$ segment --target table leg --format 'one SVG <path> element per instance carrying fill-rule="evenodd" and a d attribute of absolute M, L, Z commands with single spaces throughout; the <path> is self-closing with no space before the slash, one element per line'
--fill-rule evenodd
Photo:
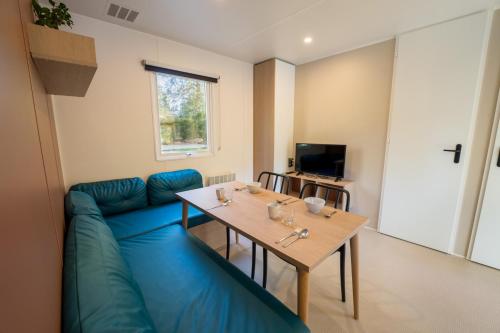
<path fill-rule="evenodd" d="M 189 204 L 187 201 L 183 201 L 182 206 L 182 223 L 183 227 L 187 230 L 188 224 L 188 210 Z"/>
<path fill-rule="evenodd" d="M 297 268 L 298 278 L 297 290 L 298 300 L 297 305 L 298 303 L 298 314 L 302 321 L 307 324 L 308 318 L 309 294 L 309 272 L 301 269 Z"/>
<path fill-rule="evenodd" d="M 355 234 L 350 240 L 351 259 L 352 277 L 353 294 L 354 316 L 355 319 L 359 319 L 359 247 L 358 234 Z"/>

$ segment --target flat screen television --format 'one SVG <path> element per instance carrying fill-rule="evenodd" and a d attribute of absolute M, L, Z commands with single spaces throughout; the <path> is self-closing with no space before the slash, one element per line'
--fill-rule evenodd
<path fill-rule="evenodd" d="M 295 169 L 298 172 L 313 174 L 322 176 L 331 177 L 344 178 L 344 173 L 346 153 L 346 145 L 320 144 L 298 143 L 296 144 Z"/>

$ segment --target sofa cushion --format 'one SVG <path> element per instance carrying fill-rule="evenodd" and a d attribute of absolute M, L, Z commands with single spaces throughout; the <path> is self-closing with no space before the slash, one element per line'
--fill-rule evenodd
<path fill-rule="evenodd" d="M 143 209 L 116 215 L 106 217 L 106 221 L 117 240 L 132 237 L 158 229 L 169 225 L 182 223 L 182 203 L 179 201 L 160 206 L 153 206 Z M 204 214 L 193 206 L 189 206 L 188 213 L 189 219 L 188 226 L 193 227 L 213 219 Z"/>
<path fill-rule="evenodd" d="M 178 224 L 139 236 L 119 241 L 121 251 L 142 291 L 146 306 L 159 332 L 275 332 L 305 332 L 309 331 L 302 321 L 283 304 L 233 265 L 225 260 L 216 252 L 187 232 Z"/>
<path fill-rule="evenodd" d="M 93 215 L 102 216 L 101 212 L 95 201 L 91 196 L 86 193 L 79 191 L 69 191 L 65 198 L 65 209 L 66 215 L 70 221 L 70 219 L 77 215 Z"/>
<path fill-rule="evenodd" d="M 145 182 L 136 176 L 135 178 L 129 178 L 78 184 L 71 187 L 69 191 L 81 191 L 86 193 L 93 197 L 104 216 L 107 216 L 147 207 L 148 203 Z"/>
<path fill-rule="evenodd" d="M 100 217 L 88 215 L 77 215 L 72 220 L 69 228 L 65 245 L 63 315 L 63 332 L 156 332 L 150 316 L 145 307 L 141 292 L 120 252 L 120 249 L 109 228 Z"/>
<path fill-rule="evenodd" d="M 171 202 L 176 201 L 175 193 L 203 187 L 202 178 L 201 174 L 197 171 L 192 169 L 186 169 L 177 171 L 157 173 L 150 176 L 147 181 L 147 185 L 149 201 L 151 205 L 160 205 Z"/>

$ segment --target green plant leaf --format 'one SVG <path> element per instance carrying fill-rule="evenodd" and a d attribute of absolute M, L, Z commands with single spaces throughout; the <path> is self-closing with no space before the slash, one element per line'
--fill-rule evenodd
<path fill-rule="evenodd" d="M 43 7 L 39 4 L 37 0 L 32 0 L 32 5 L 33 11 L 36 17 L 35 24 L 47 26 L 56 29 L 58 29 L 59 26 L 64 25 L 71 27 L 74 23 L 71 18 L 68 7 L 62 2 L 58 3 L 54 0 L 48 0 L 52 8 Z"/>

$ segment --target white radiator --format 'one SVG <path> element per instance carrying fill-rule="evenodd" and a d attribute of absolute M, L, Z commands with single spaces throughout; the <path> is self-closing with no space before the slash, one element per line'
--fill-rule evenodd
<path fill-rule="evenodd" d="M 207 186 L 233 181 L 235 180 L 236 176 L 236 174 L 234 173 L 230 173 L 226 174 L 213 176 L 209 176 L 207 179 Z"/>

